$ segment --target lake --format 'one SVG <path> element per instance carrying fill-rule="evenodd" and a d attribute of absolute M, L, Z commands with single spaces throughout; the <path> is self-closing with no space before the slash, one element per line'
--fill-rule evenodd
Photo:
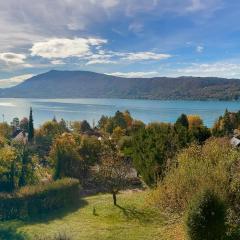
<path fill-rule="evenodd" d="M 35 126 L 38 126 L 45 121 L 53 119 L 54 115 L 59 120 L 62 118 L 68 121 L 78 120 L 82 120 L 86 119 L 90 123 L 97 122 L 102 115 L 106 115 L 111 116 L 118 110 L 122 111 L 129 110 L 133 117 L 147 123 L 155 121 L 170 122 L 174 122 L 181 113 L 190 114 L 199 114 L 203 119 L 205 124 L 210 127 L 219 116 L 224 113 L 226 108 L 231 111 L 235 111 L 240 110 L 240 102 L 234 101 L 235 102 L 225 101 L 179 101 L 143 100 L 111 99 L 16 99 L 2 98 L 0 101 L 0 117 L 6 121 L 10 122 L 15 117 L 21 118 L 29 115 L 29 108 L 33 107 L 34 120 Z"/>

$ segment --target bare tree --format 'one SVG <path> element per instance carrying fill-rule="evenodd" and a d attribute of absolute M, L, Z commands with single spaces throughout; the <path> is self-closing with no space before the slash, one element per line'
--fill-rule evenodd
<path fill-rule="evenodd" d="M 116 145 L 112 142 L 110 140 L 106 141 L 104 145 L 104 149 L 101 158 L 101 162 L 99 170 L 100 176 L 105 188 L 105 190 L 112 194 L 114 206 L 115 205 L 116 207 L 117 203 L 117 199 L 116 195 L 127 186 L 130 170 L 130 165 L 127 159 L 126 159 L 120 154 L 118 149 Z"/>

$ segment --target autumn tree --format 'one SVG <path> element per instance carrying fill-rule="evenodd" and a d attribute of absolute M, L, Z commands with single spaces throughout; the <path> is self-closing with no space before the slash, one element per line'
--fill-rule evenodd
<path fill-rule="evenodd" d="M 72 134 L 66 133 L 65 133 L 60 136 L 56 138 L 51 149 L 50 154 L 51 159 L 53 160 L 55 172 L 54 173 L 54 179 L 60 179 L 66 177 L 71 177 L 78 178 L 79 170 L 81 166 L 81 159 L 77 151 L 77 145 L 74 138 Z"/>
<path fill-rule="evenodd" d="M 0 136 L 7 139 L 10 139 L 12 135 L 12 129 L 10 125 L 8 123 L 4 122 L 2 123 L 0 123 Z"/>
<path fill-rule="evenodd" d="M 120 154 L 118 149 L 117 148 L 115 143 L 109 140 L 106 140 L 104 144 L 104 149 L 101 156 L 101 161 L 99 169 L 99 174 L 106 191 L 112 194 L 113 202 L 113 203 L 116 207 L 117 203 L 117 194 L 127 186 L 127 181 L 129 177 L 130 165 L 128 161 L 122 156 Z"/>
<path fill-rule="evenodd" d="M 187 116 L 188 124 L 190 129 L 194 127 L 198 127 L 203 126 L 203 122 L 201 118 L 199 117 L 201 116 L 195 115 L 189 115 Z"/>

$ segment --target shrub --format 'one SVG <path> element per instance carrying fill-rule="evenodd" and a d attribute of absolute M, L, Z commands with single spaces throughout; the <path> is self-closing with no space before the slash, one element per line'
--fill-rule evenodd
<path fill-rule="evenodd" d="M 26 236 L 21 233 L 19 233 L 15 230 L 17 229 L 5 227 L 1 226 L 0 229 L 0 239 L 3 240 L 26 240 Z"/>
<path fill-rule="evenodd" d="M 190 240 L 220 240 L 224 238 L 226 234 L 226 227 L 225 223 L 226 215 L 226 210 L 225 206 L 223 202 L 216 194 L 209 190 L 205 190 L 197 196 L 191 203 L 186 215 L 185 225 L 186 225 L 187 234 Z"/>
<path fill-rule="evenodd" d="M 240 153 L 237 149 L 233 149 L 230 145 L 228 139 L 209 139 L 203 146 L 193 145 L 181 152 L 177 157 L 177 163 L 168 173 L 162 182 L 160 182 L 157 188 L 153 193 L 151 200 L 160 208 L 166 210 L 179 213 L 183 212 L 189 204 L 189 202 L 196 193 L 207 187 L 212 189 L 220 195 L 224 199 L 228 199 L 233 188 L 233 182 L 237 181 L 240 184 L 239 178 L 233 177 L 232 168 L 240 160 Z M 234 185 L 238 187 L 238 184 Z"/>
<path fill-rule="evenodd" d="M 5 193 L 0 195 L 0 219 L 2 220 L 31 217 L 42 215 L 58 209 L 70 206 L 77 203 L 79 199 L 79 181 L 74 179 L 65 178 L 46 185 L 30 186 L 19 189 L 19 191 L 9 194 Z"/>
<path fill-rule="evenodd" d="M 36 237 L 33 239 L 40 240 L 70 240 L 72 239 L 69 235 L 64 232 L 60 232 L 56 234 L 52 237 L 48 236 L 40 236 L 42 237 L 38 236 L 34 236 Z"/>

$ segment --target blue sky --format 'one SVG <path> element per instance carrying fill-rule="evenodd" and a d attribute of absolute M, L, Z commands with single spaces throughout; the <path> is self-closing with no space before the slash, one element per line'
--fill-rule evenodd
<path fill-rule="evenodd" d="M 52 69 L 67 70 L 87 70 L 129 77 L 178 76 L 213 76 L 233 78 L 240 78 L 240 1 L 236 0 L 92 0 L 7 0 L 0 0 L 0 87 L 7 87 L 15 85 L 32 76 Z"/>

